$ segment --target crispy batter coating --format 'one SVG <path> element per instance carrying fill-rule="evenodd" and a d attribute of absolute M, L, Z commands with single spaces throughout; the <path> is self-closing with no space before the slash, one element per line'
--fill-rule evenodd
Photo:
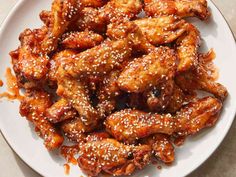
<path fill-rule="evenodd" d="M 131 62 L 128 65 L 122 72 L 118 80 L 118 86 L 123 90 L 129 92 L 136 92 L 134 93 L 142 92 L 151 88 L 159 83 L 164 80 L 168 80 L 174 77 L 176 70 L 176 62 L 177 60 L 174 51 L 167 47 L 160 47 L 153 50 L 147 55 L 143 57 L 135 59 Z"/>
<path fill-rule="evenodd" d="M 72 107 L 71 103 L 70 103 L 65 99 L 62 98 L 55 103 L 49 108 L 46 111 L 46 115 L 50 122 L 55 123 L 62 122 L 62 121 L 75 118 L 76 114 L 77 116 L 77 111 Z"/>
<path fill-rule="evenodd" d="M 102 36 L 91 31 L 85 31 L 81 32 L 76 32 L 66 33 L 63 37 L 63 39 L 61 43 L 64 48 L 75 49 L 88 49 L 100 44 L 103 40 L 104 40 Z"/>
<path fill-rule="evenodd" d="M 116 176 L 125 175 L 129 175 L 133 173 L 135 169 L 143 169 L 146 165 L 150 163 L 151 152 L 151 148 L 147 145 L 133 146 L 128 146 L 121 143 L 113 139 L 104 139 L 104 140 L 86 143 L 81 146 L 79 151 L 80 155 L 78 159 L 78 163 L 81 169 L 88 175 L 93 176 L 97 176 L 102 171 Z"/>
<path fill-rule="evenodd" d="M 136 20 L 134 20 L 134 22 L 140 29 L 146 37 L 149 42 L 154 45 L 157 45 L 164 44 L 172 42 L 182 35 L 186 30 L 185 28 L 186 22 L 183 20 L 175 16 L 160 16 L 162 17 L 154 18 L 144 18 Z"/>
<path fill-rule="evenodd" d="M 211 97 L 206 97 L 190 103 L 184 107 L 177 113 L 176 118 L 177 118 L 179 122 L 178 131 L 177 131 L 179 135 L 184 136 L 196 134 L 198 132 L 202 129 L 207 127 L 211 127 L 214 126 L 219 117 L 219 115 L 222 109 L 222 104 L 218 99 Z"/>
<path fill-rule="evenodd" d="M 176 44 L 176 49 L 178 54 L 179 62 L 178 68 L 178 72 L 181 72 L 186 71 L 197 65 L 198 59 L 198 50 L 200 43 L 200 33 L 196 27 L 191 24 L 188 23 L 186 27 L 186 31 L 182 36 L 177 39 Z"/>
<path fill-rule="evenodd" d="M 171 164 L 175 159 L 175 152 L 174 147 L 170 140 L 170 137 L 168 135 L 162 134 L 156 134 L 154 135 L 149 137 L 143 140 L 143 144 L 144 143 L 151 146 L 155 157 L 159 160 L 160 160 L 166 164 Z"/>
<path fill-rule="evenodd" d="M 207 0 L 144 0 L 145 5 L 144 9 L 148 16 L 153 16 L 172 15 L 176 15 L 182 17 L 197 17 L 202 20 L 204 20 L 208 19 L 211 14 L 207 6 Z"/>
<path fill-rule="evenodd" d="M 127 109 L 120 111 L 113 114 L 107 117 L 106 122 L 105 120 L 106 129 L 109 133 L 119 141 L 123 141 L 127 143 L 134 143 L 137 139 L 144 138 L 152 134 L 158 133 L 162 133 L 171 135 L 175 130 L 175 126 L 177 125 L 177 120 L 173 118 L 170 114 L 165 115 L 153 114 L 140 111 L 136 110 Z"/>
<path fill-rule="evenodd" d="M 28 90 L 26 94 L 26 96 L 21 103 L 20 107 L 20 111 L 21 115 L 26 117 L 30 122 L 32 122 L 36 129 L 40 134 L 40 136 L 44 139 L 44 143 L 47 149 L 49 150 L 53 150 L 59 148 L 61 144 L 62 144 L 64 139 L 63 138 L 58 132 L 54 126 L 54 125 L 49 122 L 45 114 L 46 113 L 46 109 L 50 107 L 51 105 L 50 95 L 43 91 L 39 90 L 33 90 L 35 91 Z"/>
<path fill-rule="evenodd" d="M 100 45 L 97 46 L 93 48 L 80 53 L 74 57 L 72 61 L 67 63 L 64 67 L 67 73 L 74 77 L 92 75 L 105 75 L 115 68 L 121 66 L 122 63 L 130 58 L 131 54 L 131 49 L 130 44 L 128 39 L 120 39 L 122 40 L 114 41 L 106 41 Z"/>

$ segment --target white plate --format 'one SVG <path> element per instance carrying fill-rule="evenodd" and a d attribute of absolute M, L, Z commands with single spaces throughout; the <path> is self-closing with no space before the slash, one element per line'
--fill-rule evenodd
<path fill-rule="evenodd" d="M 220 144 L 227 133 L 234 118 L 236 109 L 236 85 L 233 78 L 236 76 L 236 45 L 232 34 L 228 26 L 223 17 L 211 1 L 209 5 L 213 15 L 212 19 L 207 23 L 196 20 L 193 21 L 199 28 L 201 32 L 203 40 L 203 45 L 202 49 L 206 51 L 209 48 L 214 48 L 217 54 L 216 63 L 220 70 L 220 77 L 219 81 L 227 87 L 230 95 L 225 104 L 224 110 L 219 121 L 215 127 L 207 130 L 189 139 L 182 148 L 176 149 L 176 161 L 171 167 L 165 167 L 160 171 L 156 167 L 151 166 L 142 171 L 135 173 L 135 176 L 148 176 L 152 177 L 157 176 L 163 177 L 178 176 L 185 176 L 202 164 L 215 150 Z M 29 123 L 25 119 L 20 117 L 18 109 L 19 103 L 15 102 L 2 101 L 0 104 L 0 128 L 9 144 L 20 157 L 32 168 L 44 176 L 56 176 L 58 177 L 65 176 L 63 166 L 65 161 L 56 154 L 48 153 L 43 144 L 42 140 L 37 137 Z M 21 0 L 14 8 L 3 24 L 0 33 L 0 78 L 4 78 L 5 69 L 10 65 L 10 58 L 8 54 L 10 50 L 17 48 L 19 43 L 17 39 L 20 33 L 26 28 L 36 28 L 42 25 L 38 16 L 41 10 L 46 9 L 50 9 L 51 1 L 47 0 Z M 78 167 L 72 167 L 70 177 L 83 175 Z"/>

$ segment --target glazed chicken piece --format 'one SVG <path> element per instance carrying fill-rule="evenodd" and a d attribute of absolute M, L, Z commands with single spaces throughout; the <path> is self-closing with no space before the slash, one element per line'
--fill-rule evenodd
<path fill-rule="evenodd" d="M 100 12 L 99 16 L 107 21 L 107 23 L 114 22 L 122 22 L 133 18 L 137 15 L 138 15 L 142 8 L 142 4 L 140 0 L 110 0 L 100 11 Z"/>
<path fill-rule="evenodd" d="M 196 67 L 198 59 L 198 50 L 200 43 L 200 33 L 197 28 L 193 25 L 189 23 L 186 26 L 186 32 L 181 36 L 177 39 L 176 44 L 176 49 L 178 54 L 179 62 L 178 68 L 178 72 L 181 72 L 186 71 L 194 67 Z"/>
<path fill-rule="evenodd" d="M 170 135 L 176 133 L 182 136 L 185 135 L 189 135 L 197 133 L 200 130 L 207 127 L 213 126 L 217 120 L 221 111 L 222 107 L 222 103 L 218 99 L 211 97 L 205 97 L 207 98 L 200 99 L 194 102 L 189 103 L 174 116 L 167 114 L 160 115 L 158 114 L 146 113 L 141 111 L 128 109 L 117 112 L 113 114 L 108 117 L 105 123 L 107 131 L 114 137 L 119 141 L 123 141 L 127 143 L 133 143 L 138 139 L 147 137 L 153 134 L 160 133 Z"/>
<path fill-rule="evenodd" d="M 164 111 L 169 104 L 171 100 L 172 94 L 173 96 L 174 86 L 174 82 L 172 79 L 170 80 L 165 81 L 158 86 L 156 86 L 149 91 L 148 91 L 144 93 L 144 97 L 146 98 L 147 105 L 150 111 Z"/>
<path fill-rule="evenodd" d="M 189 103 L 176 114 L 176 118 L 178 119 L 180 125 L 177 129 L 177 134 L 181 136 L 193 135 L 200 131 L 201 129 L 214 126 L 219 117 L 219 115 L 222 109 L 222 103 L 218 99 L 211 97 L 206 97 L 193 102 Z"/>
<path fill-rule="evenodd" d="M 51 106 L 51 99 L 49 94 L 41 90 L 36 90 L 32 91 L 28 90 L 26 93 L 26 95 L 21 103 L 20 108 L 20 113 L 21 115 L 26 117 L 30 122 L 32 122 L 35 127 L 36 131 L 38 131 L 40 135 L 44 140 L 45 147 L 49 150 L 53 150 L 59 148 L 61 144 L 62 144 L 64 139 L 63 139 L 62 135 L 60 135 L 54 126 L 54 125 L 49 122 L 45 114 L 47 109 Z"/>
<path fill-rule="evenodd" d="M 177 124 L 177 119 L 174 119 L 170 114 L 164 115 L 155 114 L 143 112 L 136 110 L 126 109 L 121 111 L 120 111 L 108 116 L 105 122 L 107 132 L 108 132 L 119 141 L 123 141 L 127 143 L 133 143 L 137 140 L 141 138 L 144 138 L 156 133 L 162 133 L 171 135 L 175 131 Z"/>
<path fill-rule="evenodd" d="M 122 39 L 127 38 L 133 43 L 133 50 L 137 52 L 138 51 L 144 52 L 145 53 L 149 53 L 150 51 L 155 49 L 156 48 L 152 45 L 150 43 L 146 38 L 141 30 L 134 22 L 128 21 L 129 22 L 118 23 L 120 24 L 114 23 L 110 23 L 112 24 L 108 25 L 107 33 L 106 33 L 108 37 L 114 40 Z"/>
<path fill-rule="evenodd" d="M 22 33 L 20 35 L 19 39 L 21 43 L 21 44 L 18 50 L 18 59 L 13 62 L 14 66 L 14 70 L 16 74 L 17 75 L 21 75 L 24 79 L 21 80 L 27 80 L 27 81 L 44 79 L 45 76 L 48 70 L 47 66 L 49 59 L 49 58 L 46 54 L 45 55 L 41 49 L 41 45 L 40 45 L 44 39 L 46 35 L 48 30 L 46 27 L 42 27 L 41 29 L 37 29 L 33 30 L 27 29 Z"/>
<path fill-rule="evenodd" d="M 60 68 L 58 72 L 60 77 L 58 77 L 58 85 L 57 94 L 68 101 L 78 112 L 80 116 L 81 119 L 86 126 L 90 126 L 92 128 L 96 127 L 98 122 L 99 116 L 97 112 L 91 104 L 91 103 L 88 90 L 83 82 L 70 77 L 63 74 L 64 70 Z"/>
<path fill-rule="evenodd" d="M 81 155 L 78 159 L 78 164 L 85 173 L 90 176 L 98 176 L 102 171 L 112 175 L 118 176 L 123 175 L 129 175 L 133 173 L 137 169 L 143 169 L 146 165 L 150 163 L 151 149 L 148 145 L 132 146 L 125 145 L 113 139 L 104 139 L 104 140 L 85 143 L 85 144 L 81 145 L 79 153 Z"/>
<path fill-rule="evenodd" d="M 49 30 L 47 34 L 47 35 L 43 41 L 41 46 L 42 50 L 46 53 L 50 53 L 51 52 L 57 48 L 58 40 L 63 34 L 67 29 L 71 23 L 75 21 L 78 18 L 79 12 L 81 9 L 81 4 L 77 1 L 79 0 L 63 0 L 65 1 L 58 0 L 54 0 L 52 4 L 51 13 L 51 18 L 48 14 L 48 20 L 43 20 L 50 24 L 47 25 Z M 41 17 L 43 16 L 42 14 Z"/>
<path fill-rule="evenodd" d="M 129 20 L 129 19 L 133 18 L 141 11 L 142 7 L 141 1 L 139 0 L 110 0 L 109 2 L 100 9 L 98 10 L 94 8 L 85 8 L 80 12 L 80 16 L 77 21 L 76 24 L 78 29 L 83 30 L 87 29 L 90 30 L 102 33 L 106 31 L 106 26 L 112 22 L 117 22 L 117 23 Z"/>
<path fill-rule="evenodd" d="M 87 30 L 91 30 L 100 33 L 104 33 L 106 30 L 106 22 L 104 18 L 100 18 L 99 15 L 99 10 L 94 8 L 88 7 L 86 7 L 82 9 L 79 15 L 79 17 L 74 26 L 73 24 L 71 25 L 73 26 L 69 27 L 75 30 L 77 30 L 75 29 L 82 31 Z"/>
<path fill-rule="evenodd" d="M 66 72 L 75 78 L 76 78 L 89 75 L 105 75 L 115 68 L 121 66 L 121 64 L 125 61 L 129 60 L 129 59 L 131 55 L 131 47 L 130 43 L 128 39 L 120 39 L 122 40 L 114 41 L 106 41 L 100 45 L 97 46 L 93 48 L 80 53 L 73 58 L 74 59 L 69 62 L 68 61 L 64 67 L 64 68 Z"/>
<path fill-rule="evenodd" d="M 168 135 L 162 134 L 156 134 L 154 135 L 149 137 L 143 140 L 142 142 L 146 144 L 151 146 L 155 157 L 159 160 L 166 164 L 171 164 L 175 159 L 175 152 L 174 147 L 170 140 L 170 138 Z"/>
<path fill-rule="evenodd" d="M 48 78 L 51 83 L 50 85 L 55 85 L 57 81 L 57 72 L 60 66 L 62 66 L 67 63 L 68 59 L 69 58 L 73 58 L 77 53 L 76 51 L 69 49 L 65 50 L 63 50 L 59 52 L 54 54 L 51 59 L 49 65 Z"/>
<path fill-rule="evenodd" d="M 180 88 L 186 92 L 191 93 L 196 91 L 197 90 L 201 90 L 206 91 L 212 94 L 221 100 L 225 100 L 228 94 L 228 93 L 227 89 L 221 84 L 215 81 L 217 77 L 214 75 L 217 75 L 215 69 L 215 68 L 212 62 L 215 56 L 214 53 L 212 55 L 212 51 L 208 51 L 210 52 L 206 54 L 199 57 L 198 65 L 195 69 L 191 71 L 187 71 L 179 75 L 175 78 L 176 82 Z"/>
<path fill-rule="evenodd" d="M 53 123 L 55 123 L 62 122 L 62 121 L 75 118 L 75 117 L 77 114 L 77 112 L 67 100 L 63 98 L 61 98 L 61 99 L 54 103 L 51 107 L 46 110 L 46 115 L 49 121 Z"/>
<path fill-rule="evenodd" d="M 83 50 L 88 49 L 100 44 L 103 40 L 104 40 L 102 36 L 91 31 L 84 31 L 80 32 L 75 32 L 67 33 L 64 35 L 61 43 L 64 48 L 74 49 Z"/>
<path fill-rule="evenodd" d="M 211 14 L 207 6 L 207 0 L 144 0 L 144 3 L 145 5 L 144 9 L 148 16 L 152 16 L 152 17 L 156 16 L 169 15 L 176 15 L 182 17 L 197 17 L 202 20 L 204 20 L 208 19 Z"/>
<path fill-rule="evenodd" d="M 150 51 L 150 53 L 140 58 L 136 58 L 131 62 L 128 65 L 122 72 L 118 80 L 118 86 L 123 90 L 127 92 L 132 92 L 137 93 L 145 91 L 159 84 L 161 81 L 166 80 L 172 79 L 175 75 L 176 71 L 176 65 L 177 59 L 173 50 L 167 47 L 159 47 L 154 50 Z"/>
<path fill-rule="evenodd" d="M 186 24 L 185 20 L 179 19 L 178 17 L 174 16 L 160 16 L 162 17 L 154 18 L 144 18 L 132 21 L 140 28 L 140 29 L 147 39 L 151 44 L 156 45 L 164 44 L 173 42 L 175 40 L 185 32 L 186 30 L 185 28 Z"/>
<path fill-rule="evenodd" d="M 111 73 L 104 77 L 102 83 L 101 83 L 97 92 L 98 102 L 97 109 L 100 115 L 100 117 L 106 117 L 106 116 L 111 114 L 111 112 L 115 109 L 116 105 L 116 99 L 121 93 L 121 92 L 116 82 L 119 76 L 121 71 L 119 70 L 115 70 L 111 72 Z"/>

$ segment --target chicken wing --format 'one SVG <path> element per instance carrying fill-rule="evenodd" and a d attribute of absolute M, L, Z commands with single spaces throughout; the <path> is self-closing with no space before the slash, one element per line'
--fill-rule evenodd
<path fill-rule="evenodd" d="M 179 19 L 178 17 L 174 16 L 160 16 L 162 17 L 154 18 L 144 18 L 132 21 L 140 28 L 140 29 L 147 39 L 151 44 L 156 45 L 164 44 L 173 42 L 175 40 L 185 32 L 186 30 L 185 28 L 186 24 L 185 20 Z"/>
<path fill-rule="evenodd" d="M 170 114 L 164 115 L 153 114 L 140 111 L 136 110 L 127 109 L 119 112 L 117 112 L 107 117 L 106 122 L 105 120 L 106 129 L 109 133 L 119 141 L 123 141 L 127 143 L 133 143 L 137 140 L 148 136 L 152 134 L 158 133 L 162 133 L 171 135 L 175 130 L 175 126 L 177 126 L 177 120 L 173 118 Z"/>
<path fill-rule="evenodd" d="M 168 135 L 162 134 L 156 134 L 154 135 L 149 137 L 143 140 L 142 142 L 146 144 L 151 146 L 155 157 L 159 160 L 160 160 L 166 164 L 168 164 L 172 163 L 175 159 L 175 152 L 174 147 L 170 140 L 170 138 Z"/>
<path fill-rule="evenodd" d="M 68 101 L 78 112 L 80 116 L 80 117 L 84 124 L 93 128 L 97 126 L 97 122 L 99 118 L 99 116 L 97 112 L 91 104 L 91 103 L 88 90 L 83 82 L 79 80 L 77 80 L 68 76 L 65 76 L 65 71 L 61 68 L 59 68 L 58 74 L 59 76 L 57 82 L 58 80 L 58 85 L 57 94 Z"/>
<path fill-rule="evenodd" d="M 109 25 L 108 26 L 107 32 L 107 36 L 114 40 L 128 38 L 133 44 L 133 49 L 136 51 L 140 51 L 146 53 L 147 53 L 150 51 L 155 49 L 155 47 L 149 43 L 149 42 L 143 34 L 143 33 L 137 25 L 133 22 L 128 21 L 130 22 L 125 22 L 117 24 L 116 23 L 112 23 Z"/>
<path fill-rule="evenodd" d="M 20 107 L 20 111 L 21 115 L 26 117 L 29 121 L 33 123 L 36 129 L 44 140 L 45 147 L 49 150 L 53 150 L 59 148 L 61 144 L 62 144 L 64 139 L 63 138 L 58 132 L 54 126 L 50 123 L 45 115 L 46 111 L 46 109 L 50 107 L 52 103 L 51 103 L 49 94 L 43 91 L 39 90 L 35 90 L 33 91 L 28 91 L 26 92 L 26 96 L 21 103 Z"/>
<path fill-rule="evenodd" d="M 116 99 L 121 93 L 121 92 L 116 82 L 119 76 L 121 71 L 119 70 L 115 70 L 113 71 L 105 77 L 100 85 L 97 93 L 98 101 L 97 109 L 100 114 L 101 117 L 106 117 L 106 116 L 111 114 L 111 112 L 115 109 L 116 105 Z"/>
<path fill-rule="evenodd" d="M 75 118 L 75 117 L 77 114 L 77 112 L 68 101 L 62 98 L 60 100 L 55 103 L 49 108 L 47 109 L 46 114 L 46 115 L 50 122 L 55 123 L 62 122 L 62 121 Z"/>
<path fill-rule="evenodd" d="M 138 15 L 142 8 L 142 4 L 140 0 L 110 0 L 100 11 L 100 15 L 99 13 L 100 18 L 102 18 L 106 19 L 107 23 L 114 22 L 122 22 L 126 20 L 128 20 L 135 17 L 137 15 Z"/>
<path fill-rule="evenodd" d="M 201 56 L 201 59 L 199 59 L 197 67 L 193 70 L 189 71 L 187 71 L 179 75 L 175 78 L 176 82 L 181 89 L 187 92 L 191 93 L 197 90 L 202 90 L 211 93 L 222 101 L 226 99 L 228 92 L 226 88 L 221 84 L 216 82 L 216 78 L 215 75 L 216 75 L 212 61 L 213 60 L 208 58 L 213 56 L 209 53 L 205 55 L 205 61 Z"/>
<path fill-rule="evenodd" d="M 186 71 L 192 68 L 192 67 L 196 67 L 198 60 L 198 50 L 200 43 L 200 33 L 197 28 L 193 25 L 189 23 L 188 23 L 186 27 L 186 31 L 182 36 L 177 39 L 176 44 L 176 49 L 178 54 L 179 62 L 178 68 L 178 72 L 181 72 Z"/>
<path fill-rule="evenodd" d="M 222 104 L 218 99 L 211 97 L 205 97 L 194 102 L 190 103 L 183 108 L 176 114 L 176 118 L 178 119 L 179 123 L 178 129 L 177 131 L 178 135 L 183 136 L 191 135 L 195 134 L 201 130 L 201 129 L 214 126 L 219 117 L 219 115 L 222 109 Z"/>
<path fill-rule="evenodd" d="M 144 0 L 145 7 L 144 8 L 148 16 L 153 16 L 172 15 L 176 15 L 182 17 L 197 17 L 202 20 L 204 20 L 208 19 L 211 14 L 207 6 L 207 0 Z"/>
<path fill-rule="evenodd" d="M 129 175 L 133 173 L 135 169 L 143 169 L 146 165 L 150 163 L 151 152 L 151 148 L 147 145 L 133 146 L 128 146 L 121 143 L 113 139 L 105 139 L 100 141 L 90 142 L 83 144 L 80 148 L 78 162 L 78 164 L 85 173 L 90 176 L 98 176 L 100 172 L 104 171 L 105 172 L 116 176 L 125 175 Z"/>
<path fill-rule="evenodd" d="M 122 40 L 114 41 L 106 41 L 100 45 L 97 46 L 93 48 L 80 53 L 73 58 L 73 60 L 72 60 L 65 65 L 64 68 L 68 74 L 69 74 L 75 78 L 77 78 L 81 76 L 94 75 L 105 75 L 107 74 L 116 67 L 119 67 L 122 63 L 130 58 L 132 49 L 131 50 L 131 45 L 128 39 L 120 39 Z"/>
<path fill-rule="evenodd" d="M 78 50 L 84 49 L 82 50 L 88 49 L 100 44 L 103 40 L 104 40 L 102 36 L 91 31 L 84 31 L 82 32 L 75 32 L 67 33 L 64 35 L 61 43 L 64 48 L 75 49 L 80 49 Z"/>
<path fill-rule="evenodd" d="M 160 47 L 153 50 L 147 55 L 143 57 L 135 59 L 131 62 L 128 65 L 123 71 L 120 76 L 118 80 L 118 86 L 123 90 L 129 92 L 136 92 L 134 93 L 142 92 L 151 88 L 157 85 L 161 82 L 161 81 L 170 79 L 174 77 L 176 70 L 176 65 L 177 59 L 175 55 L 174 51 L 167 47 Z"/>
<path fill-rule="evenodd" d="M 49 53 L 57 48 L 58 41 L 59 39 L 67 29 L 69 25 L 77 19 L 79 15 L 79 11 L 81 10 L 81 3 L 77 0 L 63 0 L 65 1 L 58 0 L 54 0 L 52 4 L 51 13 L 52 16 L 49 19 L 50 24 L 48 24 L 48 32 L 46 36 L 42 42 L 41 47 L 44 52 L 45 53 Z"/>
<path fill-rule="evenodd" d="M 57 72 L 60 66 L 62 66 L 66 63 L 67 63 L 68 58 L 73 58 L 77 53 L 77 52 L 73 50 L 67 49 L 68 50 L 63 50 L 59 52 L 54 54 L 52 57 L 52 58 L 49 63 L 49 67 L 48 76 L 49 81 L 52 82 L 51 85 L 55 84 L 57 81 Z"/>

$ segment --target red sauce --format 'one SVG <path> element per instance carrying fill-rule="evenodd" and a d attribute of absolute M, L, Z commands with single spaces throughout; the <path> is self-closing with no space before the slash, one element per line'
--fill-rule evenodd
<path fill-rule="evenodd" d="M 64 170 L 66 175 L 69 175 L 70 173 L 70 166 L 71 165 L 67 164 L 62 165 L 64 166 Z"/>
<path fill-rule="evenodd" d="M 177 146 L 182 146 L 184 143 L 186 139 L 186 137 L 184 136 L 180 136 L 178 137 L 174 140 L 174 144 Z"/>
<path fill-rule="evenodd" d="M 161 170 L 162 168 L 163 167 L 159 165 L 158 167 L 157 165 L 157 169 Z"/>
<path fill-rule="evenodd" d="M 7 92 L 2 93 L 0 94 L 0 98 L 6 98 L 10 100 L 22 100 L 23 96 L 20 95 L 20 93 L 19 89 L 17 85 L 17 80 L 16 78 L 12 73 L 10 68 L 7 68 L 5 76 L 6 78 Z"/>
<path fill-rule="evenodd" d="M 3 81 L 1 79 L 0 81 L 0 87 L 4 86 L 3 85 Z"/>
<path fill-rule="evenodd" d="M 77 165 L 77 161 L 75 157 L 75 156 L 78 152 L 79 150 L 77 145 L 73 146 L 62 146 L 61 151 L 61 155 L 66 159 L 68 163 L 70 163 L 74 165 Z"/>

